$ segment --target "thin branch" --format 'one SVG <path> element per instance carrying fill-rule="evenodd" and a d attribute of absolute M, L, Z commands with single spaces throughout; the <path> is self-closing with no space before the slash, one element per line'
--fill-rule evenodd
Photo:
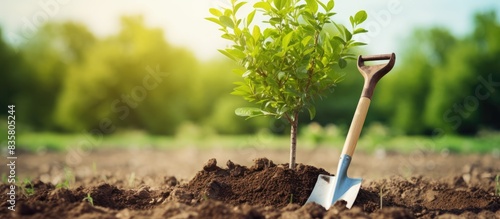
<path fill-rule="evenodd" d="M 287 120 L 291 125 L 292 123 L 293 122 L 288 113 L 285 113 L 284 115 Z"/>
<path fill-rule="evenodd" d="M 260 69 L 257 69 L 256 71 L 259 75 L 263 77 L 267 77 L 267 74 Z"/>

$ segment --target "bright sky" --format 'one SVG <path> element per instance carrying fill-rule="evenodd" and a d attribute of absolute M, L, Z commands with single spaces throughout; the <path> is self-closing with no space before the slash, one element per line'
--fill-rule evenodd
<path fill-rule="evenodd" d="M 69 19 L 82 22 L 88 26 L 97 36 L 105 36 L 117 32 L 119 28 L 119 16 L 126 14 L 143 14 L 149 26 L 163 28 L 168 42 L 186 47 L 196 54 L 200 59 L 205 60 L 221 56 L 216 49 L 225 47 L 226 41 L 220 38 L 217 25 L 203 19 L 209 15 L 208 8 L 227 4 L 227 0 L 122 0 L 17 0 L 15 1 L 2 1 L 0 9 L 0 22 L 3 32 L 4 38 L 11 42 L 22 41 L 18 36 L 30 29 L 29 24 L 36 28 L 48 20 L 62 20 Z M 338 13 L 334 18 L 338 21 L 347 22 L 349 16 L 362 9 L 367 11 L 369 16 L 364 25 L 370 31 L 363 40 L 369 43 L 365 48 L 372 53 L 387 53 L 400 51 L 401 46 L 412 42 L 404 41 L 415 27 L 443 26 L 449 28 L 453 33 L 460 34 L 466 33 L 471 29 L 473 15 L 476 11 L 495 10 L 500 18 L 500 0 L 492 0 L 457 1 L 449 0 L 337 0 L 334 11 Z M 248 2 L 255 2 L 258 0 L 251 0 Z"/>

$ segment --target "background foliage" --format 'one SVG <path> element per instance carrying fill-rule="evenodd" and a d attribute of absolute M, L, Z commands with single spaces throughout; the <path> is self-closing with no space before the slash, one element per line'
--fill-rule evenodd
<path fill-rule="evenodd" d="M 411 134 L 430 134 L 439 128 L 448 133 L 473 134 L 482 129 L 500 129 L 500 121 L 496 115 L 500 110 L 500 97 L 497 92 L 500 85 L 500 40 L 500 25 L 494 12 L 478 14 L 474 17 L 475 28 L 473 32 L 461 37 L 455 36 L 443 28 L 436 28 L 417 30 L 412 38 L 406 52 L 406 59 L 401 61 L 398 70 L 393 73 L 393 77 L 389 77 L 380 83 L 380 89 L 376 96 L 375 106 L 382 118 L 387 118 L 386 122 L 399 131 Z"/>
<path fill-rule="evenodd" d="M 97 37 L 83 25 L 74 22 L 56 23 L 46 23 L 27 43 L 15 48 L 0 39 L 0 62 L 2 69 L 0 100 L 1 105 L 15 104 L 20 128 L 38 131 L 78 132 L 97 129 L 104 133 L 112 133 L 119 130 L 140 129 L 155 134 L 173 135 L 193 124 L 200 127 L 201 133 L 237 134 L 248 133 L 278 125 L 267 118 L 247 121 L 233 114 L 235 108 L 246 104 L 244 100 L 230 95 L 238 76 L 230 71 L 236 67 L 225 58 L 203 62 L 196 59 L 190 51 L 169 44 L 165 39 L 161 30 L 146 26 L 141 16 L 122 17 L 121 31 L 106 37 Z M 500 97 L 498 91 L 500 80 L 500 24 L 494 12 L 476 14 L 474 31 L 462 36 L 455 36 L 446 29 L 436 27 L 417 30 L 408 41 L 403 60 L 399 59 L 394 71 L 381 81 L 378 87 L 366 122 L 386 125 L 392 133 L 431 134 L 439 128 L 448 133 L 473 134 L 485 129 L 500 129 L 500 118 L 496 115 L 500 110 Z M 342 128 L 349 124 L 362 87 L 362 78 L 352 65 L 342 70 L 345 76 L 343 81 L 317 105 L 315 121 L 322 125 L 333 123 Z M 146 86 L 144 80 L 152 86 L 157 81 L 157 87 Z M 284 129 L 271 128 L 277 134 Z M 135 101 L 126 102 L 127 95 Z M 153 74 L 162 79 L 156 81 Z"/>

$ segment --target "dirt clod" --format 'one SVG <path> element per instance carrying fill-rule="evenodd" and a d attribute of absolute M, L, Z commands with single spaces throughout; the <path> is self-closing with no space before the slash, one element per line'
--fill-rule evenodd
<path fill-rule="evenodd" d="M 245 170 L 244 169 L 244 168 L 240 166 L 236 166 L 232 171 L 231 169 L 231 176 L 236 177 L 242 176 L 243 175 Z"/>
<path fill-rule="evenodd" d="M 208 160 L 206 164 L 204 165 L 203 169 L 206 171 L 215 171 L 217 168 L 217 162 L 215 158 L 211 158 L 213 159 Z"/>
<path fill-rule="evenodd" d="M 226 163 L 226 165 L 228 168 L 229 169 L 233 169 L 235 166 L 235 164 L 230 160 L 229 159 Z"/>
<path fill-rule="evenodd" d="M 186 204 L 190 203 L 193 198 L 193 194 L 192 194 L 181 188 L 177 188 L 175 189 L 174 189 L 170 196 L 172 201 L 174 201 L 182 203 L 186 203 Z"/>
<path fill-rule="evenodd" d="M 176 177 L 172 176 L 165 176 L 164 179 L 164 183 L 168 186 L 173 187 L 177 185 L 178 183 L 178 181 Z"/>
<path fill-rule="evenodd" d="M 271 161 L 266 158 L 258 158 L 253 160 L 254 161 L 254 165 L 251 168 L 252 170 L 259 171 L 272 166 L 275 166 L 272 161 Z"/>
<path fill-rule="evenodd" d="M 144 199 L 146 199 L 150 197 L 150 193 L 148 187 L 141 187 L 136 193 L 135 195 L 139 198 Z"/>

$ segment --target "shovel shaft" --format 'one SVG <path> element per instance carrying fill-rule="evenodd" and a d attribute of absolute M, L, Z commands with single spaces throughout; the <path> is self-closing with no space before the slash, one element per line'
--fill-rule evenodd
<path fill-rule="evenodd" d="M 371 101 L 369 98 L 365 97 L 361 97 L 358 103 L 354 116 L 347 135 L 346 140 L 344 144 L 342 154 L 346 154 L 352 157 L 355 149 L 366 117 L 369 107 Z"/>
<path fill-rule="evenodd" d="M 365 81 L 360 100 L 359 101 L 345 142 L 343 147 L 342 154 L 348 155 L 352 157 L 364 123 L 375 87 L 378 81 L 392 69 L 395 63 L 395 54 L 394 53 L 390 54 L 375 55 L 365 56 L 358 56 L 358 68 L 360 72 L 363 76 Z M 365 65 L 365 61 L 376 61 L 379 60 L 389 60 L 386 64 L 382 64 L 369 66 L 370 65 Z"/>

